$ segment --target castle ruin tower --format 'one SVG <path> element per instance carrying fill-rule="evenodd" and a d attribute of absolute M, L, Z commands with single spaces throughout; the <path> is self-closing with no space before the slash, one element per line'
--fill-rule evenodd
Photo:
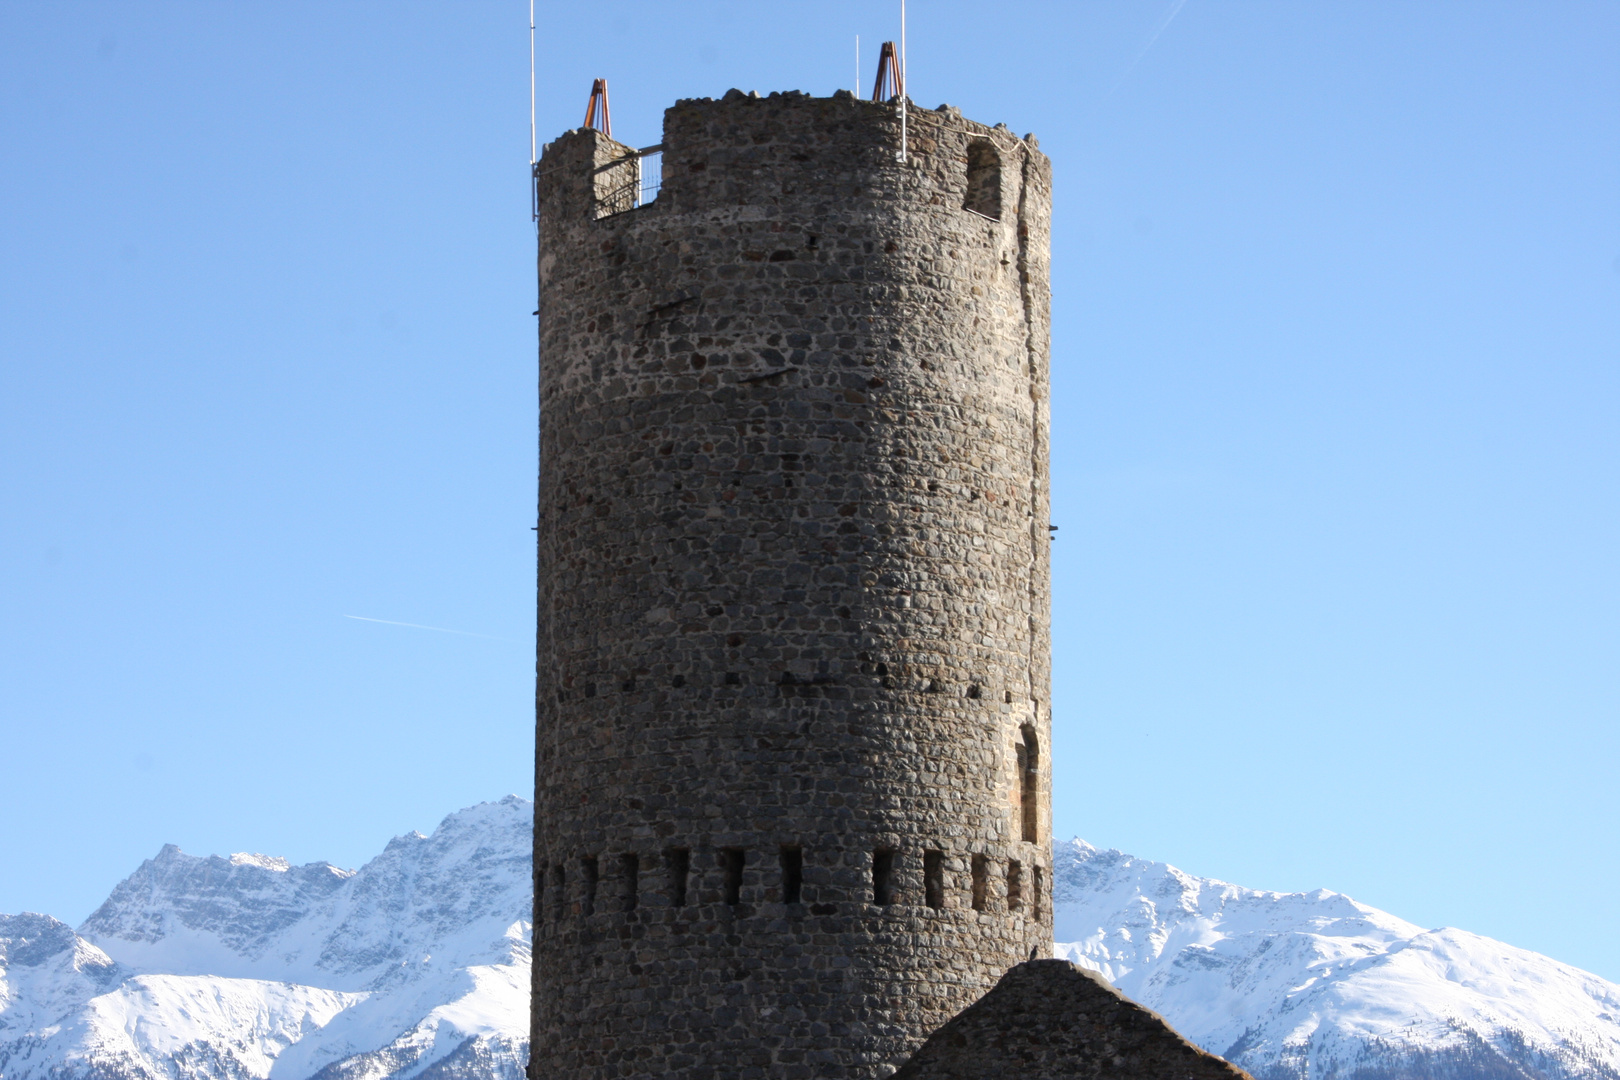
<path fill-rule="evenodd" d="M 905 160 L 897 104 L 732 91 L 723 98 L 681 101 L 665 112 L 660 190 L 639 152 L 587 128 L 549 143 L 537 168 L 541 334 L 533 1078 L 882 1078 L 1015 964 L 1050 952 L 1048 405 L 1050 164 L 1032 139 L 964 120 L 955 109 L 909 109 Z"/>

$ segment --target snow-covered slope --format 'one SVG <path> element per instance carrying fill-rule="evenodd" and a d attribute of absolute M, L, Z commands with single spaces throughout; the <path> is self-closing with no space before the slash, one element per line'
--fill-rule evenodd
<path fill-rule="evenodd" d="M 357 872 L 254 855 L 195 857 L 168 846 L 129 877 L 77 931 L 45 915 L 0 916 L 0 1080 L 519 1080 L 527 1053 L 531 803 L 511 797 L 451 814 L 430 837 L 400 836 Z M 1054 883 L 1058 952 L 1093 968 L 1211 1051 L 1230 1057 L 1263 1080 L 1620 1080 L 1620 987 L 1550 959 L 1458 930 L 1426 930 L 1332 892 L 1268 894 L 1202 878 L 1077 841 L 1058 847 Z"/>
<path fill-rule="evenodd" d="M 1456 929 L 1427 930 L 1328 890 L 1283 894 L 1245 889 L 1074 840 L 1055 849 L 1054 906 L 1057 952 L 1102 974 L 1126 994 L 1159 1012 L 1192 1041 L 1241 1065 L 1261 1080 L 1345 1080 L 1581 1078 L 1620 1080 L 1620 986 L 1546 957 Z"/>
<path fill-rule="evenodd" d="M 526 1058 L 532 805 L 516 796 L 453 813 L 429 838 L 414 833 L 399 837 L 357 872 L 260 856 L 194 857 L 168 845 L 121 884 L 77 932 L 45 915 L 0 916 L 0 1080 L 307 1080 L 519 1078 Z"/>

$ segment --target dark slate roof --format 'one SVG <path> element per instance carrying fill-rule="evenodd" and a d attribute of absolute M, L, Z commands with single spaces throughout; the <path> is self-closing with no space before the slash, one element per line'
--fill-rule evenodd
<path fill-rule="evenodd" d="M 1030 960 L 1009 970 L 992 990 L 933 1034 L 891 1080 L 988 1080 L 1010 1076 L 1024 1080 L 1250 1080 L 1247 1073 L 1185 1041 L 1159 1015 L 1127 999 L 1100 977 L 1066 960 Z"/>

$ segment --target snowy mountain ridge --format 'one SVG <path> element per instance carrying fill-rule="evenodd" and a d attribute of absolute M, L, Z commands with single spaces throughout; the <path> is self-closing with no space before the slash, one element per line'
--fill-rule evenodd
<path fill-rule="evenodd" d="M 1057 953 L 1097 971 L 1126 994 L 1166 1016 L 1186 1037 L 1266 1080 L 1318 1078 L 1475 1077 L 1620 1078 L 1620 986 L 1546 957 L 1457 929 L 1427 930 L 1330 890 L 1288 894 L 1246 889 L 1075 840 L 1055 848 L 1054 882 Z"/>
<path fill-rule="evenodd" d="M 450 814 L 430 838 L 414 832 L 397 838 L 358 872 L 253 854 L 195 857 L 169 845 L 135 871 L 77 931 L 42 915 L 0 916 L 0 1077 L 4 1080 L 264 1080 L 380 1080 L 385 1077 L 520 1079 L 526 1058 L 529 956 L 531 803 L 513 796 Z"/>
<path fill-rule="evenodd" d="M 520 1080 L 527 1052 L 532 804 L 515 796 L 452 813 L 430 836 L 406 833 L 356 872 L 255 854 L 197 857 L 169 845 L 137 869 L 78 930 L 42 914 L 0 915 L 0 1080 Z M 1056 846 L 1053 874 L 1057 952 L 1099 972 L 1201 1045 L 1230 1058 L 1262 1080 L 1620 1080 L 1620 987 L 1551 959 L 1458 930 L 1427 930 L 1328 890 L 1286 895 L 1246 889 L 1076 841 Z"/>
<path fill-rule="evenodd" d="M 416 832 L 397 837 L 359 871 L 345 871 L 324 862 L 293 867 L 284 860 L 258 855 L 194 857 L 169 844 L 117 887 L 78 931 L 117 961 L 144 972 L 270 979 L 317 984 L 343 990 L 373 990 L 399 983 L 412 968 L 436 954 L 440 967 L 512 962 L 508 929 L 529 917 L 532 809 L 527 801 L 511 795 L 501 802 L 481 804 L 448 816 L 430 839 Z"/>

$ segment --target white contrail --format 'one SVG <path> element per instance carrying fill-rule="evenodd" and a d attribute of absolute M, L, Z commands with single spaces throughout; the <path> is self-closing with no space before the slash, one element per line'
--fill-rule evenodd
<path fill-rule="evenodd" d="M 346 615 L 342 617 L 363 621 L 414 628 L 494 640 L 510 642 L 510 639 L 501 638 L 495 636 L 411 623 L 360 616 Z"/>
<path fill-rule="evenodd" d="M 1173 0 L 1167 11 L 1161 18 L 1147 41 L 1133 58 L 1104 98 L 1111 97 L 1152 46 L 1185 4 L 1187 0 Z"/>

